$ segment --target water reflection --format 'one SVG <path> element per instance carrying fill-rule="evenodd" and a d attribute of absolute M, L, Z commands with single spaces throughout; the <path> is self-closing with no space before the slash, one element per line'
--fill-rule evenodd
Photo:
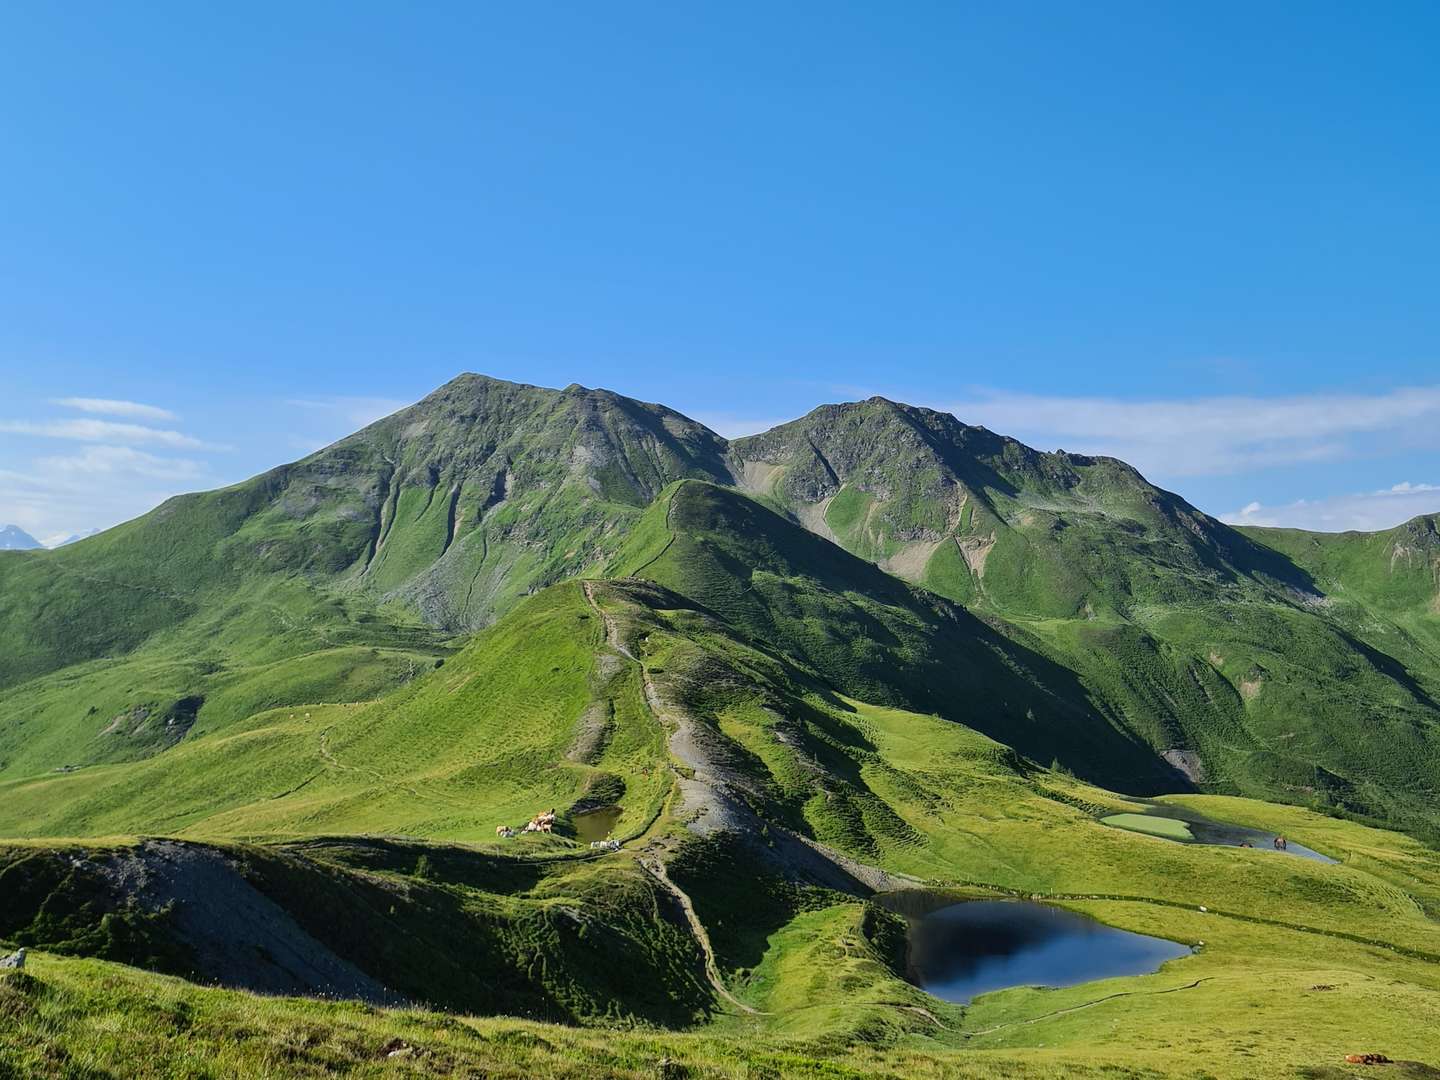
<path fill-rule="evenodd" d="M 970 901 L 948 904 L 911 919 L 909 935 L 909 978 L 928 992 L 947 1001 L 965 1003 L 980 994 L 1009 987 L 1025 985 L 1064 987 L 1094 980 L 1155 972 L 1165 961 L 1189 954 L 1187 945 L 1112 928 L 1077 913 L 1046 905 L 1019 901 Z M 890 905 L 903 910 L 904 903 Z"/>

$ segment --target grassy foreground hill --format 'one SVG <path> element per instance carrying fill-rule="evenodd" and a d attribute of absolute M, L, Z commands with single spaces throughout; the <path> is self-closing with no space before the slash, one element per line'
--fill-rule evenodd
<path fill-rule="evenodd" d="M 57 552 L 0 554 L 0 684 L 0 942 L 33 950 L 25 973 L 0 976 L 0 1075 L 379 1075 L 1331 1077 L 1351 1051 L 1440 1063 L 1440 854 L 1418 840 L 1335 813 L 1339 802 L 1413 827 L 1432 821 L 1434 714 L 1423 536 L 1324 538 L 1228 530 L 1114 462 L 1044 454 L 920 410 L 867 401 L 730 445 L 674 413 L 592 390 L 547 391 L 465 376 L 418 405 L 298 464 L 224 491 L 175 500 L 146 518 Z M 1154 973 L 1050 990 L 1016 987 L 950 1006 L 906 981 L 904 913 L 951 898 L 1032 896 L 1194 948 Z M 1109 827 L 1099 819 L 1159 804 L 1284 835 L 1337 859 L 1328 865 L 1261 850 L 1184 844 Z M 555 833 L 496 836 L 553 807 Z M 339 995 L 360 1005 L 255 995 Z"/>

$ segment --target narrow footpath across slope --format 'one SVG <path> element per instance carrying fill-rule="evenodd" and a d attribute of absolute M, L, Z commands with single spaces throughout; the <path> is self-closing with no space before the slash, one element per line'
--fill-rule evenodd
<path fill-rule="evenodd" d="M 755 1015 L 761 1012 L 737 998 L 724 984 L 709 936 L 688 894 L 671 879 L 661 859 L 638 854 L 637 863 L 677 901 L 685 917 L 691 932 L 702 952 L 706 976 L 716 994 L 744 1013 Z M 593 581 L 583 581 L 582 586 L 588 604 L 601 620 L 605 630 L 606 641 L 610 648 L 640 666 L 644 687 L 646 704 L 658 725 L 669 730 L 660 712 L 655 708 L 655 692 L 639 660 L 624 643 L 614 620 L 595 600 Z"/>
<path fill-rule="evenodd" d="M 679 902 L 693 935 L 702 950 L 707 978 L 718 995 L 747 1014 L 758 1015 L 762 1012 L 750 1006 L 739 999 L 724 985 L 708 934 L 694 907 L 690 897 L 670 878 L 662 862 L 658 859 L 650 859 L 640 856 L 637 862 L 645 870 Z"/>

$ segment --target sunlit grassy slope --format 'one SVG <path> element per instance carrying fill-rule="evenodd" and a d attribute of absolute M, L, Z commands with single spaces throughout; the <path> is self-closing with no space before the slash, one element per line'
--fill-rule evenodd
<path fill-rule="evenodd" d="M 563 838 L 496 842 L 489 825 L 554 805 L 564 810 L 601 784 L 627 808 L 623 828 L 668 844 L 684 835 L 664 801 L 677 763 L 639 689 L 642 669 L 664 697 L 702 726 L 760 816 L 863 861 L 978 895 L 1043 895 L 1117 925 L 1205 946 L 1154 975 L 1052 991 L 1018 989 L 987 996 L 961 1011 L 926 998 L 899 980 L 862 902 L 782 879 L 724 840 L 684 840 L 671 865 L 711 932 L 722 973 L 756 1016 L 711 1002 L 713 1033 L 622 1035 L 600 1044 L 578 1034 L 494 1021 L 477 1022 L 480 1037 L 412 1015 L 357 1014 L 332 1006 L 272 1003 L 130 976 L 100 991 L 97 968 L 43 957 L 34 969 L 54 997 L 25 1015 L 24 1053 L 119 1054 L 124 1046 L 181 1054 L 140 1003 L 183 999 L 222 1029 L 263 1016 L 268 1034 L 253 1045 L 187 1051 L 254 1063 L 285 1052 L 284 1030 L 308 1032 L 289 1060 L 313 1071 L 396 1036 L 428 1050 L 437 1062 L 485 1062 L 482 1068 L 645 1071 L 662 1057 L 685 1061 L 705 1075 L 745 1075 L 745 1068 L 888 1070 L 924 1075 L 1181 1074 L 1202 1053 L 1209 1076 L 1279 1076 L 1331 1063 L 1358 1046 L 1381 1046 L 1393 1057 L 1434 1058 L 1433 1029 L 1398 1018 L 1432 1016 L 1440 979 L 1440 859 L 1413 840 L 1303 810 L 1194 796 L 1186 804 L 1220 818 L 1278 831 L 1343 860 L 1335 867 L 1258 851 L 1179 844 L 1102 826 L 1096 816 L 1132 807 L 1125 798 L 1025 762 L 1000 743 L 955 721 L 833 693 L 810 666 L 750 638 L 679 595 L 637 581 L 596 585 L 597 612 L 578 585 L 559 586 L 534 598 L 456 656 L 381 703 L 265 713 L 226 733 L 196 739 L 148 761 L 95 768 L 5 789 L 6 833 L 22 815 L 56 834 L 113 833 L 128 813 L 141 829 L 221 838 L 378 831 L 470 839 L 503 861 L 583 852 Z M 298 847 L 289 857 L 342 861 L 399 890 L 362 938 L 400 941 L 417 908 L 431 926 L 449 896 L 492 928 L 495 965 L 533 912 L 609 900 L 608 924 L 622 925 L 656 903 L 633 859 L 644 843 L 571 870 L 514 878 L 438 849 L 412 846 L 376 856 Z M 521 984 L 540 1011 L 593 978 L 565 949 L 567 917 L 539 923 L 557 937 L 545 982 Z M 588 763 L 566 758 L 599 702 L 609 703 L 611 732 Z M 633 663 L 607 646 L 601 614 L 608 614 L 641 661 Z M 169 824 L 161 816 L 168 802 L 212 809 Z M 293 905 L 317 893 L 313 884 L 277 893 Z M 408 986 L 451 986 L 438 967 Z M 214 740 L 215 761 L 185 761 Z M 605 1013 L 579 1011 L 572 1018 L 605 1023 Z"/>
<path fill-rule="evenodd" d="M 214 731 L 193 736 L 163 754 L 130 764 L 100 766 L 3 785 L 0 801 L 0 835 L 102 835 L 123 832 L 240 836 L 384 831 L 431 837 L 477 839 L 501 823 L 520 824 L 540 810 L 570 807 L 597 790 L 626 809 L 622 830 L 654 816 L 665 790 L 662 737 L 644 709 L 634 668 L 597 655 L 603 632 L 577 585 L 571 583 L 536 598 L 439 667 L 431 661 L 423 673 L 389 696 L 373 703 L 304 705 L 262 712 Z"/>
<path fill-rule="evenodd" d="M 576 386 L 559 391 L 464 375 L 420 402 L 313 455 L 225 489 L 174 498 L 150 513 L 98 536 L 54 551 L 4 552 L 0 574 L 0 780 L 60 768 L 146 757 L 176 743 L 191 727 L 211 732 L 269 706 L 365 700 L 398 685 L 448 651 L 450 633 L 481 627 L 541 586 L 575 575 L 622 544 L 627 525 L 666 483 L 685 475 L 727 479 L 720 437 L 667 409 Z"/>
<path fill-rule="evenodd" d="M 876 399 L 820 408 L 800 419 L 730 445 L 736 473 L 759 497 L 852 552 L 966 606 L 1075 674 L 1100 710 L 1154 751 L 1172 751 L 1204 788 L 1343 809 L 1390 820 L 1431 835 L 1440 830 L 1434 795 L 1440 764 L 1440 583 L 1435 521 L 1423 518 L 1391 532 L 1337 536 L 1268 530 L 1235 530 L 1209 517 L 1115 459 L 1039 451 L 941 412 Z"/>
<path fill-rule="evenodd" d="M 1423 524 L 1379 538 L 1232 532 L 1111 461 L 1036 453 L 975 428 L 950 433 L 885 402 L 731 447 L 669 411 L 578 388 L 557 393 L 478 380 L 275 475 L 186 500 L 72 549 L 0 560 L 0 942 L 36 950 L 26 977 L 0 977 L 0 1074 L 318 1075 L 325 1071 L 496 1075 L 1328 1077 L 1349 1051 L 1440 1061 L 1440 858 L 1431 845 L 1362 820 L 1383 813 L 1423 837 L 1434 818 L 1435 554 Z M 1154 974 L 1053 990 L 1014 988 L 950 1007 L 904 982 L 903 926 L 860 881 L 945 888 L 950 896 L 1037 897 L 1197 948 Z M 255 888 L 318 942 L 395 995 L 483 1019 L 251 996 L 190 985 L 102 960 L 213 979 L 179 912 L 135 898 L 147 836 L 184 837 L 234 889 Z M 1258 850 L 1179 843 L 1102 824 L 1164 792 L 1191 811 L 1287 836 L 1339 860 L 1333 866 Z M 593 851 L 573 834 L 579 812 L 614 806 L 620 852 Z M 494 831 L 554 808 L 558 832 L 502 840 Z M 822 873 L 794 855 L 797 846 L 849 874 Z M 449 633 L 499 618 L 467 639 Z"/>
<path fill-rule="evenodd" d="M 465 375 L 416 404 L 314 455 L 227 489 L 174 499 L 147 516 L 61 551 L 4 553 L 0 580 L 0 779 L 153 756 L 194 730 L 210 733 L 267 707 L 369 699 L 407 681 L 456 642 L 447 635 L 485 625 L 542 586 L 589 572 L 643 573 L 695 597 L 743 630 L 798 654 L 841 690 L 962 720 L 1033 757 L 1121 789 L 1152 792 L 1183 785 L 1340 810 L 1430 835 L 1440 828 L 1433 795 L 1440 766 L 1440 647 L 1434 523 L 1424 519 L 1390 533 L 1341 537 L 1228 529 L 1116 460 L 1038 451 L 943 414 L 880 400 L 826 407 L 771 432 L 731 443 L 666 408 L 580 387 L 551 390 Z M 738 486 L 759 501 L 695 484 L 672 487 L 684 477 Z"/>
<path fill-rule="evenodd" d="M 1349 1077 L 1343 1055 L 1379 1045 L 1400 1061 L 1435 1060 L 1435 986 L 1411 983 L 1416 966 L 1361 948 L 1194 914 L 1169 921 L 1207 939 L 1204 954 L 1178 962 L 1156 976 L 1051 992 L 1015 991 L 989 996 L 964 1013 L 931 1003 L 922 1014 L 892 988 L 889 1006 L 863 973 L 867 949 L 856 910 L 839 907 L 805 914 L 779 934 L 755 976 L 771 985 L 753 998 L 772 1008 L 792 996 L 811 1005 L 766 1016 L 736 1017 L 693 1032 L 599 1030 L 337 1003 L 270 998 L 202 987 L 100 961 L 38 956 L 26 977 L 0 975 L 0 1066 L 20 1075 L 118 1075 L 166 1078 L 187 1071 L 219 1076 L 450 1075 L 653 1078 L 667 1061 L 672 1075 L 733 1080 L 756 1077 L 1015 1078 L 1237 1078 Z M 1145 926 L 1148 913 L 1087 904 L 1094 912 Z M 1386 1075 L 1434 1077 L 1422 1068 L 1390 1066 Z M 1258 954 L 1272 959 L 1258 969 L 1251 959 Z"/>

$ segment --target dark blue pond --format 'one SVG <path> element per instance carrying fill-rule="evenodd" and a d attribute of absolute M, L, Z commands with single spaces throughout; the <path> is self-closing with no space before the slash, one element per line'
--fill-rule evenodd
<path fill-rule="evenodd" d="M 1064 987 L 1106 978 L 1145 974 L 1157 970 L 1165 961 L 1190 954 L 1190 946 L 1109 927 L 1080 914 L 1046 905 L 1019 901 L 967 901 L 944 906 L 911 920 L 908 959 L 911 980 L 928 992 L 949 1002 L 964 1003 L 981 994 L 1014 986 Z"/>

